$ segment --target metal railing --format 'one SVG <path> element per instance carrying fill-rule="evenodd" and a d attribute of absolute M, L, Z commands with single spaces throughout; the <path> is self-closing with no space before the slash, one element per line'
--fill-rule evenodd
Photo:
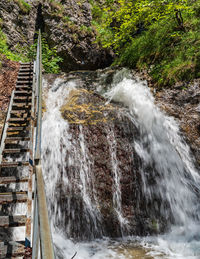
<path fill-rule="evenodd" d="M 33 90 L 35 93 L 35 104 L 36 112 L 35 110 L 36 125 L 35 136 L 34 154 L 34 169 L 35 173 L 34 196 L 33 236 L 32 241 L 32 258 L 34 259 L 38 258 L 47 259 L 53 259 L 54 257 L 53 245 L 52 240 L 49 221 L 48 214 L 46 199 L 44 182 L 42 173 L 41 160 L 41 135 L 42 113 L 42 55 L 41 38 L 41 34 L 39 30 L 36 61 L 34 63 L 34 75 Z"/>
<path fill-rule="evenodd" d="M 2 153 L 5 146 L 5 144 L 6 133 L 8 126 L 8 122 L 10 118 L 10 114 L 12 107 L 14 95 L 14 91 L 13 89 L 11 96 L 9 105 L 6 118 L 5 119 L 4 124 L 0 138 L 1 143 L 0 144 L 0 165 L 2 161 Z"/>

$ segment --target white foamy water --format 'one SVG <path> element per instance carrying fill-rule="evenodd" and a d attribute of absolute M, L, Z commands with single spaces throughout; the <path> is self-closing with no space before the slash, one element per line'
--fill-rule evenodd
<path fill-rule="evenodd" d="M 136 123 L 140 131 L 140 138 L 134 144 L 136 150 L 142 160 L 143 164 L 141 171 L 143 179 L 143 186 L 145 194 L 149 201 L 156 198 L 164 202 L 167 201 L 170 207 L 169 221 L 172 214 L 173 222 L 170 232 L 166 235 L 158 237 L 155 245 L 152 245 L 153 249 L 164 252 L 167 256 L 166 258 L 200 258 L 200 251 L 198 248 L 200 244 L 199 207 L 199 199 L 196 190 L 199 190 L 200 182 L 200 177 L 194 166 L 194 162 L 188 146 L 187 146 L 180 135 L 178 125 L 174 119 L 163 114 L 154 103 L 154 99 L 148 87 L 146 82 L 142 81 L 138 78 L 131 79 L 126 77 L 118 83 L 114 85 L 105 95 L 110 100 L 121 102 L 128 107 L 134 124 Z M 159 209 L 165 218 L 167 218 L 168 209 L 161 204 Z M 149 185 L 147 180 L 153 177 L 155 182 L 153 185 Z M 155 201 L 154 207 L 158 206 Z M 149 170 L 150 167 L 154 170 Z"/>
<path fill-rule="evenodd" d="M 118 164 L 117 155 L 117 143 L 115 137 L 114 130 L 112 127 L 107 130 L 107 138 L 109 145 L 110 155 L 112 167 L 112 169 L 114 177 L 113 196 L 113 206 L 117 214 L 118 219 L 120 224 L 121 230 L 121 235 L 124 236 L 124 232 L 127 232 L 129 227 L 128 223 L 129 223 L 127 219 L 123 216 L 121 205 L 121 191 L 120 186 L 121 174 L 120 169 Z"/>
<path fill-rule="evenodd" d="M 129 110 L 129 119 L 138 127 L 140 134 L 133 144 L 137 153 L 141 159 L 142 163 L 140 170 L 143 182 L 142 188 L 146 198 L 152 204 L 151 213 L 155 214 L 155 219 L 158 212 L 169 224 L 170 228 L 166 234 L 153 237 L 142 238 L 130 237 L 126 239 L 114 241 L 108 238 L 85 242 L 76 242 L 69 238 L 78 225 L 73 222 L 80 220 L 77 209 L 83 208 L 85 217 L 83 223 L 88 226 L 89 231 L 102 236 L 100 225 L 101 217 L 98 207 L 98 202 L 93 182 L 93 175 L 92 171 L 93 161 L 89 159 L 87 145 L 81 125 L 77 136 L 71 136 L 69 132 L 69 125 L 61 116 L 60 109 L 71 90 L 77 87 L 77 81 L 70 81 L 66 82 L 62 79 L 57 79 L 52 88 L 48 90 L 48 94 L 46 102 L 47 110 L 44 115 L 43 124 L 42 148 L 43 152 L 42 161 L 53 234 L 53 239 L 56 249 L 57 258 L 82 259 L 90 258 L 94 259 L 113 258 L 117 259 L 138 258 L 196 259 L 200 257 L 199 197 L 197 192 L 200 185 L 200 178 L 195 166 L 190 150 L 180 135 L 178 125 L 174 119 L 164 114 L 154 103 L 154 99 L 145 81 L 142 81 L 136 77 L 132 78 L 125 70 L 117 73 L 113 80 L 113 83 L 104 95 L 108 100 L 123 103 Z M 114 178 L 113 197 L 113 203 L 122 227 L 127 223 L 121 212 L 120 172 L 116 155 L 116 145 L 113 132 L 107 137 L 110 144 L 110 156 Z M 65 189 L 68 196 L 67 203 L 62 210 L 58 201 L 60 186 Z M 74 206 L 74 193 L 73 188 L 77 190 L 76 195 L 82 195 L 83 203 L 78 208 Z M 66 168 L 72 168 L 73 175 L 69 175 Z M 69 219 L 66 226 L 65 217 Z M 73 177 L 73 187 L 70 183 Z M 148 183 L 153 179 L 153 184 Z M 98 88 L 102 92 L 100 84 Z M 93 195 L 89 195 L 89 190 Z"/>
<path fill-rule="evenodd" d="M 48 91 L 47 102 L 46 101 L 47 111 L 44 116 L 43 123 L 43 140 L 42 147 L 43 151 L 42 160 L 43 158 L 42 164 L 44 172 L 44 179 L 47 186 L 50 186 L 47 190 L 47 195 L 49 202 L 52 227 L 55 231 L 63 226 L 66 230 L 64 231 L 69 237 L 76 234 L 81 236 L 80 227 L 87 229 L 86 238 L 89 236 L 94 238 L 95 235 L 101 235 L 101 229 L 98 225 L 101 216 L 98 207 L 93 180 L 93 175 L 91 170 L 92 162 L 88 157 L 88 152 L 84 134 L 81 124 L 79 127 L 78 135 L 74 139 L 69 132 L 69 124 L 61 117 L 60 109 L 69 95 L 70 91 L 75 90 L 77 82 L 73 81 L 66 82 L 58 79 L 54 84 L 53 88 Z M 60 205 L 63 201 L 59 200 L 62 195 L 58 193 L 57 186 L 62 188 L 62 190 L 66 190 L 67 196 L 64 204 Z M 63 215 L 63 206 L 65 209 L 65 215 Z M 82 216 L 82 212 L 79 210 L 83 210 L 83 219 Z M 68 220 L 66 224 L 66 216 Z"/>

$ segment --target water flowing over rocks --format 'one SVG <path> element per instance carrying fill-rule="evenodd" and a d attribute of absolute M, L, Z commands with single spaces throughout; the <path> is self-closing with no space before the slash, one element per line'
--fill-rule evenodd
<path fill-rule="evenodd" d="M 45 88 L 46 96 L 46 110 L 44 114 L 43 131 L 43 164 L 46 184 L 52 186 L 47 189 L 52 222 L 55 229 L 61 229 L 65 236 L 81 240 L 86 240 L 104 236 L 115 237 L 130 235 L 143 235 L 161 233 L 170 229 L 172 225 L 191 225 L 195 216 L 198 222 L 196 202 L 199 198 L 199 191 L 194 179 L 199 183 L 199 177 L 197 173 L 188 147 L 180 137 L 178 127 L 173 119 L 165 115 L 155 106 L 153 98 L 145 82 L 125 69 L 114 70 L 109 68 L 104 70 L 78 72 L 72 72 L 65 76 L 55 79 L 51 76 L 46 78 L 50 85 Z M 179 186 L 180 196 L 175 186 Z M 195 189 L 195 194 L 189 186 Z"/>
<path fill-rule="evenodd" d="M 57 176 L 60 180 L 56 185 L 57 187 L 56 198 L 59 202 L 60 208 L 52 208 L 58 210 L 65 211 L 65 216 L 60 219 L 55 219 L 57 226 L 64 225 L 68 235 L 74 238 L 87 239 L 105 236 L 117 237 L 126 234 L 146 234 L 148 231 L 155 232 L 154 226 L 150 222 L 143 226 L 143 222 L 150 220 L 146 214 L 142 203 L 138 202 L 138 198 L 142 195 L 140 187 L 141 177 L 138 171 L 140 160 L 134 149 L 132 143 L 138 132 L 137 128 L 129 121 L 128 111 L 119 104 L 106 104 L 106 100 L 100 94 L 90 89 L 94 89 L 94 85 L 88 85 L 88 77 L 93 80 L 97 76 L 96 72 L 79 72 L 78 75 L 71 73 L 69 77 L 81 81 L 76 83 L 76 89 L 72 89 L 60 109 L 63 118 L 68 121 L 68 128 L 67 133 L 71 137 L 68 141 L 68 146 L 69 150 L 66 152 L 64 172 L 59 170 Z M 67 140 L 67 135 L 62 137 L 62 146 L 60 147 L 63 153 Z M 67 175 L 70 187 L 66 188 L 65 184 L 61 180 Z M 57 86 L 58 88 L 67 87 L 68 78 Z M 87 208 L 88 212 L 84 210 L 85 203 L 90 202 L 94 208 Z M 83 174 L 86 182 L 84 184 L 80 174 Z M 84 193 L 82 188 L 86 188 L 87 195 Z M 47 150 L 47 157 L 44 154 L 45 160 L 48 156 Z M 80 83 L 81 88 L 77 87 Z"/>

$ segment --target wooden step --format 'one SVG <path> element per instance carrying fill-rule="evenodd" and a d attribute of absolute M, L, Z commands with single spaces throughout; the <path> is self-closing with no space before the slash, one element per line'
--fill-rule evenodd
<path fill-rule="evenodd" d="M 15 91 L 15 96 L 27 96 L 28 94 L 28 96 L 32 95 L 32 92 L 30 91 Z"/>
<path fill-rule="evenodd" d="M 12 110 L 16 110 L 27 109 L 31 109 L 31 104 L 27 104 L 17 103 L 13 103 L 12 108 Z"/>
<path fill-rule="evenodd" d="M 29 99 L 32 95 L 32 91 L 27 92 L 29 91 L 15 91 L 15 98 L 22 97 L 26 98 L 29 97 Z"/>
<path fill-rule="evenodd" d="M 29 131 L 30 129 L 31 128 L 26 126 L 22 127 L 16 127 L 10 126 L 12 127 L 8 127 L 7 132 L 11 132 L 15 131 L 13 132 L 18 131 Z"/>
<path fill-rule="evenodd" d="M 22 118 L 17 117 L 15 118 L 11 118 L 7 121 L 11 123 L 16 122 L 17 123 L 22 122 L 26 122 L 31 120 L 31 118 L 30 117 Z"/>
<path fill-rule="evenodd" d="M 21 109 L 19 110 L 11 110 L 11 114 L 14 114 L 18 115 L 25 114 L 31 111 L 27 109 Z"/>
<path fill-rule="evenodd" d="M 20 137 L 24 138 L 29 136 L 30 135 L 29 132 L 17 131 L 13 132 L 15 131 L 11 132 L 7 132 L 7 137 Z M 9 149 L 13 149 L 11 148 L 6 148 Z"/>
<path fill-rule="evenodd" d="M 0 177 L 0 184 L 6 184 L 13 183 L 28 182 L 29 178 L 24 176 L 19 177 L 13 176 L 7 176 L 3 177 Z"/>
<path fill-rule="evenodd" d="M 32 86 L 29 85 L 29 86 L 24 85 L 26 86 L 17 85 L 16 88 L 16 90 L 20 90 L 20 92 L 23 88 L 23 90 L 32 91 Z"/>
<path fill-rule="evenodd" d="M 20 71 L 19 69 L 18 76 L 30 76 L 28 75 L 32 76 L 33 74 L 33 70 L 31 69 L 21 69 Z"/>
<path fill-rule="evenodd" d="M 25 226 L 26 220 L 26 216 L 24 215 L 19 215 L 15 216 L 0 216 L 0 227 L 6 227 L 6 228 L 10 227 Z"/>
<path fill-rule="evenodd" d="M 27 192 L 10 192 L 8 193 L 0 193 L 0 204 L 14 203 L 17 202 L 26 202 L 28 197 L 27 196 Z"/>
<path fill-rule="evenodd" d="M 29 67 L 20 67 L 19 72 L 33 72 L 33 69 Z"/>
<path fill-rule="evenodd" d="M 23 75 L 22 74 L 18 75 L 18 78 L 16 79 L 21 80 L 25 79 L 29 80 L 31 78 L 32 79 L 33 78 L 33 74 L 27 75 Z"/>
<path fill-rule="evenodd" d="M 14 241 L 10 241 L 8 242 L 0 242 L 0 258 L 15 258 L 21 256 L 23 256 L 25 252 L 25 246 L 23 241 L 21 242 Z"/>
<path fill-rule="evenodd" d="M 6 168 L 12 167 L 27 166 L 29 166 L 31 164 L 27 161 L 23 162 L 19 161 L 17 162 L 2 162 L 0 165 L 1 169 L 2 168 L 8 167 Z"/>
<path fill-rule="evenodd" d="M 3 150 L 3 154 L 19 153 L 29 152 L 31 150 L 29 149 L 24 148 L 20 149 L 5 149 Z"/>
<path fill-rule="evenodd" d="M 29 66 L 33 66 L 33 63 L 31 62 L 24 62 L 26 63 L 22 63 L 21 62 L 20 67 L 26 66 L 24 67 Z"/>
<path fill-rule="evenodd" d="M 15 102 L 19 100 L 25 100 L 32 99 L 32 96 L 17 96 L 15 95 L 13 99 L 14 101 Z"/>
<path fill-rule="evenodd" d="M 23 70 L 18 72 L 18 76 L 32 76 L 33 74 L 33 72 L 29 70 Z"/>
<path fill-rule="evenodd" d="M 13 122 L 9 123 L 9 126 L 12 127 L 27 127 L 31 124 L 30 123 L 29 121 L 25 122 L 19 122 L 15 123 Z"/>
<path fill-rule="evenodd" d="M 32 85 L 32 80 L 28 80 L 18 81 L 18 79 L 16 84 L 17 86 L 24 85 Z"/>
<path fill-rule="evenodd" d="M 14 103 L 14 105 L 19 103 L 24 104 L 31 104 L 32 100 L 27 98 L 25 99 L 15 99 L 13 105 Z"/>
<path fill-rule="evenodd" d="M 8 137 L 10 138 L 7 137 L 4 142 L 6 143 L 4 144 L 12 144 L 16 142 L 23 141 L 30 141 L 30 137 Z"/>

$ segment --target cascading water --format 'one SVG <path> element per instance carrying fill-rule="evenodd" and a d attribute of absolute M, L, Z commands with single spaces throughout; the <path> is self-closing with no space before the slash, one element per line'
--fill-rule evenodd
<path fill-rule="evenodd" d="M 105 258 L 200 258 L 199 195 L 200 178 L 195 166 L 190 150 L 179 133 L 178 125 L 173 118 L 167 116 L 159 110 L 154 103 L 154 99 L 146 83 L 135 76 L 133 78 L 127 70 L 122 69 L 116 73 L 111 84 L 106 87 L 100 82 L 94 86 L 107 99 L 107 103 L 113 101 L 121 103 L 129 109 L 123 114 L 138 130 L 139 134 L 131 143 L 140 160 L 139 174 L 142 180 L 140 188 L 145 202 L 144 207 L 156 232 L 166 231 L 168 234 L 146 237 L 148 238 L 124 237 L 121 241 L 103 237 L 108 236 L 103 221 L 103 216 L 100 209 L 100 202 L 95 181 L 94 169 L 96 165 L 94 158 L 87 143 L 88 139 L 82 125 L 76 125 L 73 136 L 70 130 L 70 124 L 62 118 L 60 110 L 70 96 L 71 92 L 84 85 L 82 81 L 76 78 L 67 80 L 57 79 L 54 84 L 48 91 L 46 103 L 47 107 L 43 120 L 43 140 L 42 147 L 43 151 L 42 162 L 45 176 L 46 190 L 56 252 L 58 258 L 72 258 L 73 254 L 78 259 L 95 258 L 93 259 Z M 129 227 L 130 220 L 123 214 L 121 183 L 123 175 L 121 173 L 117 155 L 119 153 L 116 142 L 116 137 L 112 128 L 105 126 L 110 155 L 110 165 L 112 173 L 112 187 L 113 214 L 117 218 L 121 233 L 131 234 Z M 81 241 L 90 239 L 94 241 Z M 98 241 L 93 238 L 100 238 Z M 104 78 L 101 73 L 100 78 Z M 144 250 L 139 247 L 143 246 Z"/>
<path fill-rule="evenodd" d="M 113 205 L 117 214 L 118 219 L 120 224 L 121 230 L 121 235 L 124 236 L 124 232 L 127 232 L 128 230 L 128 221 L 125 217 L 124 219 L 121 206 L 121 194 L 120 183 L 121 175 L 116 154 L 117 150 L 117 144 L 114 133 L 114 131 L 112 128 L 108 130 L 107 138 L 109 145 L 111 159 L 114 182 L 113 191 Z"/>

